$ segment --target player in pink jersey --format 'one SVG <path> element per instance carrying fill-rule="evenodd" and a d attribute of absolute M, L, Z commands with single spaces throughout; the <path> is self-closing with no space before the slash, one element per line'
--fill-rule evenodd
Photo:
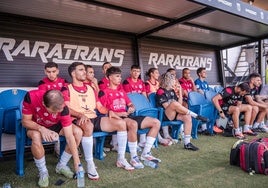
<path fill-rule="evenodd" d="M 61 90 L 62 87 L 68 84 L 68 83 L 65 79 L 58 77 L 59 72 L 58 65 L 56 63 L 52 62 L 49 62 L 45 64 L 45 69 L 44 71 L 47 76 L 40 81 L 39 80 L 38 89 L 47 90 L 55 89 L 57 90 Z"/>
<path fill-rule="evenodd" d="M 71 115 L 76 119 L 76 124 L 82 128 L 83 132 L 82 142 L 82 146 L 84 151 L 85 159 L 87 161 L 88 177 L 91 179 L 98 179 L 99 177 L 94 164 L 93 159 L 92 151 L 93 147 L 93 141 L 92 132 L 94 131 L 117 132 L 118 144 L 118 153 L 117 166 L 125 169 L 126 170 L 133 170 L 134 168 L 127 162 L 125 158 L 125 154 L 127 139 L 126 123 L 113 112 L 108 113 L 108 110 L 99 101 L 96 93 L 92 87 L 88 86 L 83 83 L 86 79 L 86 75 L 85 64 L 78 62 L 73 62 L 68 68 L 69 75 L 72 77 L 72 84 L 68 84 L 67 90 L 63 91 L 67 100 L 67 104 L 70 109 Z M 97 116 L 96 110 L 103 114 L 108 114 L 108 116 Z"/>
<path fill-rule="evenodd" d="M 123 89 L 124 89 L 126 93 L 138 93 L 142 94 L 147 97 L 145 85 L 143 81 L 139 78 L 141 73 L 140 67 L 137 65 L 132 65 L 131 68 L 130 75 L 127 79 L 123 81 Z"/>
<path fill-rule="evenodd" d="M 99 92 L 99 88 L 97 79 L 94 76 L 94 70 L 92 66 L 90 65 L 86 65 L 86 79 L 84 83 L 91 86 L 97 93 Z"/>
<path fill-rule="evenodd" d="M 123 88 L 126 93 L 136 93 L 143 94 L 146 98 L 147 96 L 145 84 L 140 78 L 141 71 L 140 66 L 136 65 L 132 65 L 131 68 L 130 72 L 130 76 L 125 80 L 123 82 Z M 146 142 L 146 134 L 141 134 L 140 137 L 139 145 L 140 147 L 144 147 L 144 145 Z"/>
<path fill-rule="evenodd" d="M 106 62 L 102 65 L 102 69 L 104 76 L 98 83 L 100 91 L 101 90 L 102 90 L 108 87 L 109 85 L 109 81 L 107 77 L 106 78 L 106 73 L 107 69 L 111 67 L 112 66 L 110 62 Z"/>
<path fill-rule="evenodd" d="M 51 90 L 47 91 L 41 90 L 32 90 L 27 93 L 25 97 L 23 102 L 22 117 L 22 124 L 27 130 L 27 135 L 32 141 L 31 149 L 34 159 L 36 165 L 39 171 L 39 178 L 38 185 L 41 187 L 49 187 L 49 179 L 48 171 L 46 167 L 45 155 L 45 151 L 43 146 L 42 141 L 50 142 L 58 140 L 59 135 L 64 135 L 66 139 L 67 143 L 65 150 L 62 155 L 56 167 L 56 173 L 62 174 L 68 178 L 73 178 L 73 173 L 67 165 L 68 162 L 73 155 L 74 162 L 74 167 L 75 171 L 78 171 L 78 164 L 80 164 L 80 160 L 78 155 L 77 148 L 81 140 L 82 135 L 82 131 L 79 127 L 72 125 L 72 120 L 70 116 L 68 107 L 64 103 L 64 99 L 61 92 L 57 90 Z"/>
<path fill-rule="evenodd" d="M 159 120 L 150 117 L 140 116 L 130 116 L 135 111 L 135 107 L 127 96 L 126 91 L 118 89 L 118 86 L 121 82 L 121 70 L 116 67 L 110 67 L 106 73 L 107 77 L 110 81 L 109 87 L 104 90 L 99 92 L 99 98 L 101 102 L 109 111 L 114 113 L 126 122 L 128 131 L 128 144 L 131 156 L 130 163 L 136 168 L 142 168 L 144 167 L 139 158 L 137 154 L 137 130 L 142 129 L 149 128 L 150 130 L 146 139 L 146 143 L 143 151 L 141 155 L 141 160 L 155 160 L 160 162 L 161 160 L 152 156 L 151 151 L 152 146 L 159 131 L 160 125 Z"/>
<path fill-rule="evenodd" d="M 184 68 L 182 71 L 182 78 L 179 79 L 180 84 L 183 90 L 183 106 L 188 107 L 188 93 L 192 91 L 197 91 L 197 89 L 192 78 L 190 74 L 190 69 L 188 68 Z"/>
<path fill-rule="evenodd" d="M 146 77 L 147 75 L 148 79 L 145 83 L 145 86 L 147 95 L 152 94 L 150 93 L 154 93 L 158 90 L 159 86 L 159 82 L 158 79 L 160 75 L 158 69 L 156 68 L 151 68 L 146 72 Z"/>
<path fill-rule="evenodd" d="M 109 80 L 106 75 L 106 73 L 107 69 L 111 67 L 112 66 L 110 62 L 105 62 L 102 66 L 102 71 L 104 75 L 104 77 L 98 82 L 99 90 L 103 90 L 108 87 L 109 87 Z M 114 147 L 111 149 L 116 151 L 118 147 L 117 135 L 112 135 L 111 145 Z M 121 84 L 117 87 L 121 88 L 122 86 Z"/>

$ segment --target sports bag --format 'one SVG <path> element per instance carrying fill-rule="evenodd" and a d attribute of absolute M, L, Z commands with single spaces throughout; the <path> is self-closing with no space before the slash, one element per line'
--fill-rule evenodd
<path fill-rule="evenodd" d="M 240 150 L 240 166 L 244 171 L 252 173 L 256 172 L 255 173 L 268 175 L 268 138 L 261 138 L 251 142 L 242 144 Z"/>
<path fill-rule="evenodd" d="M 239 166 L 245 171 L 250 173 L 251 174 L 255 173 L 268 175 L 268 138 L 259 138 L 261 139 L 256 139 L 250 142 L 240 141 L 236 142 L 232 148 L 231 150 L 230 157 L 230 164 Z"/>
<path fill-rule="evenodd" d="M 242 144 L 246 143 L 248 143 L 242 140 L 237 140 L 239 141 L 235 142 L 231 149 L 230 156 L 230 165 L 240 166 L 240 149 Z"/>

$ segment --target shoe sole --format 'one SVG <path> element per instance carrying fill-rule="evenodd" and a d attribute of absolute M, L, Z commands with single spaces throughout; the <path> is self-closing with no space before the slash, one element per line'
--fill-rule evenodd
<path fill-rule="evenodd" d="M 192 151 L 198 151 L 199 149 L 186 148 L 184 148 L 184 149 Z"/>
<path fill-rule="evenodd" d="M 89 179 L 95 181 L 99 180 L 99 176 L 97 177 L 91 177 L 91 176 L 88 172 L 87 174 Z"/>
<path fill-rule="evenodd" d="M 160 163 L 161 163 L 161 160 L 159 159 L 151 159 L 153 160 L 149 160 L 154 162 L 157 163 L 155 162 Z M 141 155 L 141 160 L 144 161 L 149 159 L 143 158 Z"/>
<path fill-rule="evenodd" d="M 257 136 L 259 134 L 250 133 L 244 132 L 242 133 L 250 136 Z"/>
<path fill-rule="evenodd" d="M 132 171 L 135 169 L 134 166 L 132 170 L 132 168 L 130 169 L 124 168 L 126 167 L 120 164 L 116 163 L 116 165 L 118 168 L 122 168 L 128 171 Z"/>

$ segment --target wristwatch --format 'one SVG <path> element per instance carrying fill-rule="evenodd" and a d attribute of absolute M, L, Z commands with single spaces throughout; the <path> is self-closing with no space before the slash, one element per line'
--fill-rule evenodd
<path fill-rule="evenodd" d="M 219 111 L 219 113 L 223 113 L 223 111 Z"/>

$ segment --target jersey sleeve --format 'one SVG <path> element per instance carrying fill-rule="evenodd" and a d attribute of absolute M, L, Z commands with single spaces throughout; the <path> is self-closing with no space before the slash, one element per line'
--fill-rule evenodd
<path fill-rule="evenodd" d="M 100 90 L 104 90 L 106 87 L 105 83 L 101 80 L 98 82 L 98 85 Z"/>
<path fill-rule="evenodd" d="M 108 107 L 108 103 L 106 102 L 108 102 L 106 96 L 105 90 L 103 91 L 104 90 L 100 90 L 98 94 L 98 101 L 105 107 L 110 110 Z"/>
<path fill-rule="evenodd" d="M 29 92 L 27 92 L 24 98 L 23 104 L 22 113 L 26 115 L 30 115 L 34 113 L 32 108 L 30 95 Z"/>
<path fill-rule="evenodd" d="M 130 84 L 128 80 L 126 80 L 128 79 L 124 80 L 122 85 L 125 92 L 127 93 L 131 93 L 132 92 Z"/>
<path fill-rule="evenodd" d="M 61 113 L 60 121 L 62 126 L 63 127 L 67 127 L 71 125 L 72 125 L 72 119 L 70 115 L 69 109 L 66 105 Z"/>
<path fill-rule="evenodd" d="M 70 102 L 70 95 L 69 91 L 68 86 L 63 86 L 65 87 L 62 87 L 61 91 L 63 95 L 64 101 Z"/>
<path fill-rule="evenodd" d="M 162 108 L 163 103 L 168 102 L 168 98 L 166 97 L 165 92 L 162 88 L 161 88 L 157 90 L 156 95 L 156 101 L 159 107 L 160 105 Z"/>

